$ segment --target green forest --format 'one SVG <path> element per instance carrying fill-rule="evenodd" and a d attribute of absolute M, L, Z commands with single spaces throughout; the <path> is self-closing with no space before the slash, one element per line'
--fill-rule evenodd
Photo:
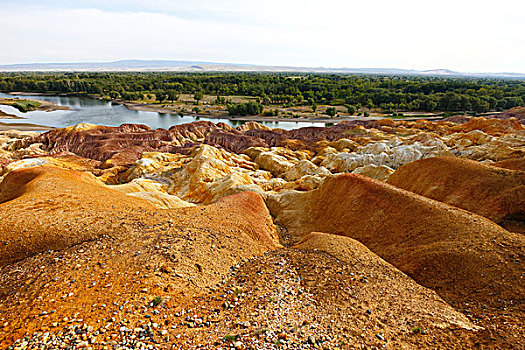
<path fill-rule="evenodd" d="M 254 98 L 261 104 L 268 106 L 275 105 L 287 106 L 310 105 L 314 107 L 318 105 L 345 106 L 350 110 L 363 108 L 372 109 L 379 109 L 387 113 L 395 111 L 456 112 L 467 112 L 482 113 L 490 111 L 498 111 L 525 105 L 525 80 L 451 78 L 402 76 L 375 76 L 332 74 L 262 73 L 187 73 L 153 72 L 145 73 L 137 72 L 115 73 L 0 73 L 0 92 L 45 92 L 94 95 L 100 97 L 135 101 L 154 96 L 161 102 L 165 100 L 176 100 L 179 94 L 192 94 L 198 97 L 205 95 L 217 96 L 216 102 L 226 101 L 225 96 L 244 96 Z M 234 113 L 245 114 L 243 110 L 235 110 Z"/>

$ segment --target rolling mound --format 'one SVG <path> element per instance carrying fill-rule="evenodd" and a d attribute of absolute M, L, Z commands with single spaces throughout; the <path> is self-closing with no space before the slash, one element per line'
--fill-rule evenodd
<path fill-rule="evenodd" d="M 355 121 L 324 128 L 315 127 L 286 131 L 250 122 L 236 128 L 202 121 L 155 130 L 139 124 L 109 127 L 84 124 L 35 135 L 0 135 L 0 348 L 83 348 L 278 349 L 396 348 L 419 349 L 518 348 L 524 338 L 525 236 L 508 231 L 482 216 L 370 178 L 386 180 L 395 172 L 402 174 L 406 163 L 438 156 L 459 157 L 492 163 L 495 167 L 453 158 L 411 163 L 402 181 L 417 175 L 421 164 L 433 165 L 408 185 L 434 190 L 443 182 L 457 180 L 440 193 L 457 206 L 467 203 L 471 211 L 480 210 L 510 230 L 509 219 L 516 221 L 523 198 L 520 172 L 496 167 L 518 167 L 525 152 L 525 130 L 515 117 L 503 120 L 472 118 L 461 125 L 453 121 L 403 120 Z M 277 232 L 270 211 L 279 227 Z"/>
<path fill-rule="evenodd" d="M 451 157 L 436 157 L 416 161 L 404 165 L 391 175 L 387 182 L 392 185 L 478 214 L 500 224 L 504 221 L 511 219 L 525 221 L 525 172 L 503 169 L 469 160 Z"/>
<path fill-rule="evenodd" d="M 447 301 L 475 300 L 489 305 L 522 300 L 525 292 L 523 285 L 517 286 L 515 282 L 523 277 L 524 269 L 521 263 L 525 254 L 523 236 L 511 233 L 485 218 L 360 175 L 347 174 L 327 178 L 319 189 L 304 193 L 289 192 L 279 196 L 270 196 L 267 202 L 276 224 L 284 227 L 293 240 L 300 240 L 312 231 L 323 232 L 354 238 L 364 244 L 371 250 L 424 286 L 433 289 Z"/>
<path fill-rule="evenodd" d="M 515 158 L 513 159 L 509 159 L 497 162 L 491 163 L 491 165 L 512 170 L 516 170 L 525 171 L 525 158 Z"/>
<path fill-rule="evenodd" d="M 366 283 L 359 284 L 359 290 L 355 292 L 362 295 L 356 295 L 356 299 L 373 309 L 386 310 L 395 314 L 402 314 L 401 310 L 406 310 L 422 311 L 437 315 L 440 320 L 434 325 L 444 326 L 448 323 L 454 324 L 460 327 L 473 330 L 477 328 L 466 318 L 452 309 L 434 292 L 423 287 L 415 282 L 403 273 L 382 259 L 356 240 L 346 237 L 315 232 L 308 235 L 292 247 L 313 255 L 317 252 L 323 252 L 349 266 L 353 270 L 354 275 L 348 274 L 341 279 L 356 281 L 366 279 Z M 332 294 L 337 287 L 331 285 L 339 284 L 341 280 L 328 281 L 324 279 L 325 286 L 315 274 L 310 274 L 309 278 L 305 278 L 305 284 L 319 293 L 327 295 Z M 412 322 L 419 322 L 418 317 L 411 316 Z M 393 295 L 398 290 L 402 295 Z M 391 301 L 385 300 L 390 297 Z M 383 305 L 373 305 L 377 303 Z M 397 302 L 393 302 L 394 298 Z"/>
<path fill-rule="evenodd" d="M 143 296 L 163 294 L 175 298 L 182 292 L 214 286 L 231 267 L 240 261 L 279 247 L 273 224 L 261 197 L 251 191 L 224 198 L 212 205 L 177 209 L 158 210 L 147 201 L 112 190 L 100 184 L 90 175 L 76 171 L 47 167 L 40 167 L 13 171 L 2 181 L 2 203 L 0 207 L 0 232 L 2 264 L 0 268 L 0 317 L 4 326 L 0 338 L 0 344 L 17 339 L 17 335 L 40 329 L 44 320 L 47 328 L 64 319 L 75 320 L 81 311 L 83 320 L 99 324 L 112 317 L 114 309 L 96 307 L 92 305 L 109 305 L 118 300 L 140 304 Z M 135 317 L 123 313 L 122 319 L 145 317 L 143 312 Z"/>
<path fill-rule="evenodd" d="M 45 250 L 58 250 L 105 235 L 117 237 L 126 235 L 122 220 L 139 220 L 154 214 L 158 211 L 151 203 L 136 196 L 130 196 L 105 186 L 89 173 L 44 166 L 23 169 L 10 172 L 0 184 L 0 247 L 1 265 L 30 256 Z M 258 217 L 261 223 L 250 222 L 250 231 L 258 232 L 252 238 L 272 246 L 273 237 L 257 237 L 270 227 L 271 219 Z M 246 214 L 246 220 L 250 219 L 250 208 L 255 215 L 259 210 L 263 214 L 267 212 L 262 201 L 258 195 L 253 194 L 253 201 L 257 204 L 244 203 L 243 210 Z M 260 226 L 265 222 L 269 227 Z M 161 214 L 167 215 L 168 211 Z M 244 193 L 244 197 L 250 196 Z"/>
<path fill-rule="evenodd" d="M 34 167 L 10 172 L 0 184 L 0 246 L 1 266 L 48 249 L 56 250 L 96 238 L 104 234 L 123 235 L 123 229 L 119 225 L 119 218 L 146 210 L 154 210 L 154 207 L 144 200 L 139 199 L 108 189 L 90 173 L 74 171 L 51 167 Z"/>
<path fill-rule="evenodd" d="M 321 233 L 312 233 L 295 246 L 256 257 L 240 265 L 224 284 L 220 284 L 215 292 L 199 298 L 196 302 L 182 307 L 188 312 L 188 322 L 200 318 L 207 319 L 202 310 L 202 303 L 208 309 L 223 309 L 216 317 L 208 332 L 194 331 L 190 328 L 181 330 L 187 338 L 184 349 L 199 345 L 204 348 L 216 348 L 229 345 L 227 341 L 216 341 L 209 334 L 236 336 L 246 348 L 261 349 L 272 349 L 276 339 L 291 348 L 307 349 L 313 347 L 326 349 L 343 348 L 381 347 L 417 349 L 437 343 L 448 348 L 455 348 L 462 343 L 470 347 L 481 329 L 447 304 L 434 292 L 420 285 L 353 239 Z M 417 329 L 425 329 L 426 336 L 416 335 Z M 224 309 L 221 304 L 232 305 Z M 456 329 L 453 334 L 448 329 Z"/>

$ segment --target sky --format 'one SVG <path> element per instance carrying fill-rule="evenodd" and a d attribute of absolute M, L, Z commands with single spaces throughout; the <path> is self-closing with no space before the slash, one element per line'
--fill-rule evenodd
<path fill-rule="evenodd" d="M 358 1 L 350 0 L 194 0 L 188 1 L 170 0 L 54 0 L 50 1 L 0 0 L 0 10 L 2 26 L 2 48 L 0 52 L 0 64 L 68 62 L 95 62 L 128 59 L 190 60 L 211 62 L 314 67 L 433 69 L 448 69 L 465 72 L 508 72 L 525 73 L 525 0 L 362 0 Z"/>

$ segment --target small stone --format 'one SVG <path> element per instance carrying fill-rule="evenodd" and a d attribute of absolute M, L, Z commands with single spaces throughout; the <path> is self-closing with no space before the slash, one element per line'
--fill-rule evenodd
<path fill-rule="evenodd" d="M 385 341 L 385 338 L 380 334 L 376 334 L 375 336 L 380 340 Z"/>
<path fill-rule="evenodd" d="M 77 348 L 87 348 L 89 345 L 90 344 L 86 341 L 82 341 L 77 344 Z"/>
<path fill-rule="evenodd" d="M 314 336 L 309 336 L 308 339 L 308 343 L 312 345 L 315 345 L 316 344 L 316 340 Z"/>

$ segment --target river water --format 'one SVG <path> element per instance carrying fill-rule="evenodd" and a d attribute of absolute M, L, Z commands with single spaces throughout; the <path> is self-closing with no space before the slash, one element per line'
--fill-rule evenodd
<path fill-rule="evenodd" d="M 226 119 L 198 117 L 189 115 L 182 116 L 171 114 L 131 110 L 121 105 L 114 105 L 110 103 L 87 97 L 26 95 L 22 96 L 0 93 L 1 98 L 12 98 L 17 97 L 31 99 L 38 99 L 52 102 L 58 105 L 70 107 L 72 110 L 62 110 L 49 112 L 41 111 L 34 111 L 23 113 L 10 106 L 0 105 L 0 111 L 25 118 L 26 119 L 0 119 L 0 122 L 11 123 L 28 123 L 54 127 L 65 127 L 82 123 L 89 123 L 108 126 L 118 126 L 125 123 L 144 124 L 154 129 L 161 128 L 167 129 L 172 126 L 192 122 L 198 120 L 205 120 L 217 123 L 222 122 L 235 127 L 243 124 L 243 121 L 233 121 Z M 325 126 L 325 123 L 313 122 L 271 122 L 261 121 L 260 123 L 271 128 L 294 129 L 309 126 Z"/>

